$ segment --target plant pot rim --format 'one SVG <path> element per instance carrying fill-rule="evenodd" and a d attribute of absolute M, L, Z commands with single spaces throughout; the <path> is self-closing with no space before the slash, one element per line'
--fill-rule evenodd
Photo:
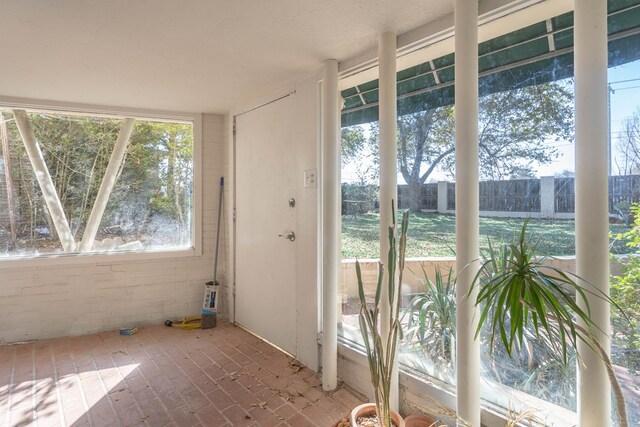
<path fill-rule="evenodd" d="M 418 422 L 423 422 L 430 423 L 427 425 L 432 426 L 434 426 L 437 421 L 433 418 L 429 416 L 421 414 L 412 414 L 405 418 L 404 417 L 405 427 L 410 427 L 414 424 L 411 423 Z"/>
<path fill-rule="evenodd" d="M 357 416 L 363 412 L 373 410 L 375 413 L 375 403 L 369 402 L 357 406 L 353 409 L 350 415 L 350 421 L 352 427 L 357 427 L 356 420 Z M 404 419 L 402 417 L 397 411 L 391 410 L 392 419 L 397 425 L 397 427 L 405 427 Z"/>

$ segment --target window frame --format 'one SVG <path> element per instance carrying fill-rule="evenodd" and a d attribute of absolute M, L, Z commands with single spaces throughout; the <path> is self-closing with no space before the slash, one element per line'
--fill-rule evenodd
<path fill-rule="evenodd" d="M 7 257 L 0 258 L 0 270 L 10 268 L 92 264 L 101 265 L 127 261 L 147 261 L 168 258 L 176 258 L 199 257 L 203 254 L 202 220 L 203 174 L 202 166 L 203 140 L 203 119 L 201 113 L 194 113 L 160 110 L 103 106 L 75 103 L 38 100 L 0 96 L 0 107 L 21 109 L 70 115 L 117 118 L 124 117 L 132 117 L 136 119 L 184 123 L 191 123 L 193 131 L 193 184 L 191 222 L 192 243 L 191 247 L 183 249 L 169 249 L 133 251 L 122 251 L 96 252 L 65 254 L 58 253 Z"/>

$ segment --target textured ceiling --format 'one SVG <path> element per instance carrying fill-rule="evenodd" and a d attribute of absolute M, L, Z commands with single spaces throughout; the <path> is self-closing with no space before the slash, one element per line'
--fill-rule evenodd
<path fill-rule="evenodd" d="M 452 1 L 444 0 L 147 0 L 78 0 L 72 1 L 0 0 L 0 95 L 7 96 L 116 106 L 198 112 L 225 112 L 271 92 L 320 68 L 322 60 L 329 58 L 346 59 L 376 47 L 379 32 L 391 30 L 401 34 L 452 11 Z"/>

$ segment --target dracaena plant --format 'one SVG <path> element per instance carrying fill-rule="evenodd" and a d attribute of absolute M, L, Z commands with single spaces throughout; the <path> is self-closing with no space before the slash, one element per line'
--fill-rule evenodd
<path fill-rule="evenodd" d="M 443 275 L 438 265 L 435 270 L 435 281 L 431 280 L 421 264 L 425 290 L 415 295 L 411 300 L 408 310 L 405 314 L 407 318 L 407 327 L 404 338 L 414 343 L 425 352 L 430 359 L 442 370 L 447 370 L 451 371 L 455 362 L 455 335 L 456 329 L 455 322 L 456 318 L 455 277 L 453 269 L 449 268 L 447 274 Z"/>
<path fill-rule="evenodd" d="M 614 394 L 619 426 L 628 426 L 623 394 L 614 372 L 610 357 L 596 337 L 596 332 L 601 331 L 591 318 L 587 295 L 595 296 L 604 300 L 620 310 L 616 303 L 591 284 L 574 274 L 548 264 L 549 256 L 538 257 L 536 253 L 538 242 L 526 236 L 526 220 L 516 241 L 495 247 L 489 241 L 489 249 L 474 279 L 469 296 L 478 287 L 475 304 L 479 309 L 479 320 L 475 335 L 476 340 L 484 326 L 489 330 L 490 349 L 494 350 L 494 341 L 499 340 L 510 357 L 516 348 L 522 348 L 527 334 L 533 331 L 534 335 L 552 347 L 553 353 L 558 355 L 559 361 L 565 365 L 571 360 L 569 350 L 575 351 L 580 362 L 577 342 L 582 341 L 597 353 L 604 362 Z"/>
<path fill-rule="evenodd" d="M 380 262 L 378 266 L 378 277 L 373 307 L 369 309 L 366 300 L 359 261 L 356 261 L 356 268 L 359 297 L 361 305 L 359 316 L 359 321 L 370 370 L 371 381 L 374 392 L 376 409 L 379 425 L 385 427 L 391 427 L 391 417 L 390 398 L 392 373 L 395 363 L 397 340 L 402 338 L 402 330 L 399 318 L 399 299 L 405 260 L 408 223 L 408 212 L 404 213 L 401 221 L 399 243 L 396 236 L 395 212 L 392 205 L 393 225 L 388 229 L 389 249 L 386 266 L 388 280 L 386 284 L 388 288 L 386 301 L 382 301 L 382 291 L 384 266 Z M 390 315 L 388 319 L 381 318 L 380 313 L 381 303 L 388 306 Z M 381 334 L 381 322 L 388 322 L 388 334 L 384 340 Z"/>

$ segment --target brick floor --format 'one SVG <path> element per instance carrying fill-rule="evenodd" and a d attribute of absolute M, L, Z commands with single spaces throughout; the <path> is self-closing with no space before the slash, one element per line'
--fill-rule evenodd
<path fill-rule="evenodd" d="M 343 387 L 332 393 L 323 392 L 317 375 L 309 369 L 300 367 L 288 356 L 243 330 L 228 323 L 219 322 L 217 328 L 206 330 L 182 330 L 158 326 L 140 328 L 134 336 L 121 336 L 115 331 L 77 337 L 68 337 L 0 347 L 0 425 L 13 426 L 211 426 L 216 427 L 243 426 L 285 427 L 314 426 L 329 427 L 352 409 L 352 405 L 361 401 L 360 397 Z"/>

